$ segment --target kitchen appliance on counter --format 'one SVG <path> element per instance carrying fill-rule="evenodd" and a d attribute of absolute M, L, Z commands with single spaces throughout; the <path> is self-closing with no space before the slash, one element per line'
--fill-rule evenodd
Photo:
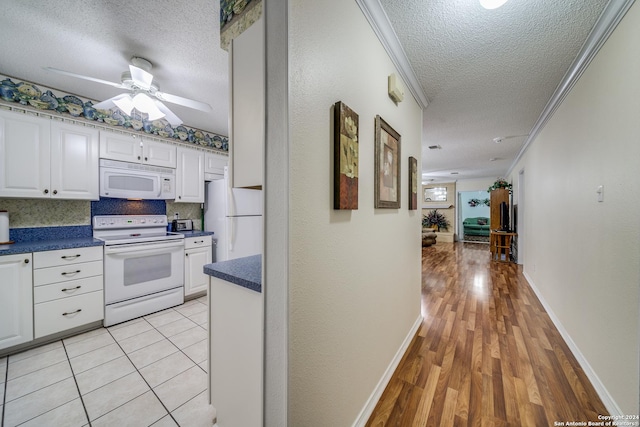
<path fill-rule="evenodd" d="M 205 194 L 205 211 L 204 216 L 205 230 L 214 232 L 217 240 L 214 246 L 216 262 L 239 258 L 253 255 L 262 254 L 263 246 L 263 199 L 261 190 L 231 188 L 228 178 L 228 168 L 224 167 L 224 177 L 208 182 Z"/>
<path fill-rule="evenodd" d="M 108 215 L 93 217 L 93 237 L 104 241 L 104 291 L 105 307 L 104 326 L 108 326 L 184 303 L 184 235 L 167 231 L 167 215 Z"/>
<path fill-rule="evenodd" d="M 103 159 L 100 159 L 99 167 L 100 179 L 100 196 L 114 198 L 156 200 L 175 199 L 176 180 L 175 169 L 170 168 Z"/>
<path fill-rule="evenodd" d="M 192 231 L 193 229 L 193 220 L 189 219 L 174 219 L 172 222 L 172 232 Z"/>

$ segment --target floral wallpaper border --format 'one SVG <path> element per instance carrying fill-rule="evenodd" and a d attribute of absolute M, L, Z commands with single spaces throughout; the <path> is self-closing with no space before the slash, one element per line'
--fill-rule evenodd
<path fill-rule="evenodd" d="M 129 131 L 137 131 L 143 133 L 190 143 L 200 146 L 211 148 L 228 153 L 229 145 L 228 137 L 205 131 L 181 125 L 174 128 L 164 119 L 149 121 L 146 116 L 135 111 L 129 116 L 114 108 L 110 110 L 101 110 L 93 108 L 93 100 L 65 93 L 42 86 L 38 87 L 34 84 L 5 76 L 0 74 L 0 99 L 6 102 L 15 102 L 26 108 L 72 116 L 107 124 L 111 126 L 124 128 Z"/>
<path fill-rule="evenodd" d="M 221 48 L 228 51 L 231 40 L 237 37 L 259 19 L 262 14 L 262 0 L 220 0 L 220 36 Z"/>

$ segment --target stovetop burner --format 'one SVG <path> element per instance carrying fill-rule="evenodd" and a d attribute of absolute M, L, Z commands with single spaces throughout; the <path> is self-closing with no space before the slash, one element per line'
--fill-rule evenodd
<path fill-rule="evenodd" d="M 166 215 L 112 215 L 108 216 L 95 216 L 93 219 L 93 237 L 102 240 L 108 245 L 149 242 L 167 240 L 184 239 L 184 235 L 180 233 L 167 232 L 167 219 Z"/>

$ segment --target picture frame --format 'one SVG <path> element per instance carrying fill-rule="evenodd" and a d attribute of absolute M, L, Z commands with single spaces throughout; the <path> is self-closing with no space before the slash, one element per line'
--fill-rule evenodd
<path fill-rule="evenodd" d="M 375 151 L 374 174 L 375 178 L 374 187 L 375 192 L 374 199 L 375 208 L 384 208 L 399 209 L 401 205 L 401 166 L 400 162 L 401 150 L 401 136 L 383 119 L 378 114 L 375 119 Z"/>
<path fill-rule="evenodd" d="M 359 119 L 358 114 L 341 101 L 337 101 L 334 105 L 334 209 L 345 210 L 358 210 L 358 198 L 359 142 L 358 138 L 359 130 Z"/>
<path fill-rule="evenodd" d="M 424 202 L 443 202 L 447 201 L 447 187 L 425 187 L 424 190 Z"/>
<path fill-rule="evenodd" d="M 411 210 L 417 210 L 418 206 L 418 174 L 417 159 L 413 157 L 408 157 L 408 168 L 409 172 L 408 177 L 408 186 L 409 190 L 408 209 Z"/>

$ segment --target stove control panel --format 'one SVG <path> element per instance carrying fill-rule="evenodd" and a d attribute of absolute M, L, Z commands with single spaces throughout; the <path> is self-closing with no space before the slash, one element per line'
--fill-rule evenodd
<path fill-rule="evenodd" d="M 167 227 L 167 215 L 107 215 L 105 216 L 93 216 L 93 229 L 117 229 L 153 227 Z"/>

